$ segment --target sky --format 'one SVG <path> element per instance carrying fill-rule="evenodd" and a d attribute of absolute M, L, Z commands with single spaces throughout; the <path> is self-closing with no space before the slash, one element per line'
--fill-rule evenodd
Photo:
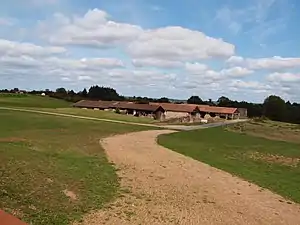
<path fill-rule="evenodd" d="M 216 100 L 221 96 L 226 96 L 233 100 L 261 102 L 269 95 L 274 94 L 292 102 L 300 102 L 300 42 L 300 0 L 189 0 L 65 0 L 0 0 L 0 89 L 16 87 L 29 90 L 54 89 L 61 87 L 78 91 L 94 85 L 114 87 L 121 95 L 130 96 L 166 97 L 184 99 L 196 94 L 205 100 L 210 99 Z"/>

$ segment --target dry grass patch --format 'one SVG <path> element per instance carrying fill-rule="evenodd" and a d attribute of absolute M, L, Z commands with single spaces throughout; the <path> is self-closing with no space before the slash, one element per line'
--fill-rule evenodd
<path fill-rule="evenodd" d="M 228 126 L 227 128 L 230 132 L 231 131 L 248 134 L 253 136 L 257 136 L 273 140 L 277 140 L 298 143 L 300 143 L 300 125 L 287 123 L 277 122 L 266 120 L 252 120 L 251 122 L 247 123 L 242 123 Z"/>
<path fill-rule="evenodd" d="M 268 154 L 262 154 L 258 152 L 250 152 L 252 153 L 248 154 L 250 158 L 256 160 L 260 160 L 269 163 L 276 163 L 282 165 L 294 167 L 297 167 L 300 161 L 300 158 L 284 157 L 286 156 Z"/>

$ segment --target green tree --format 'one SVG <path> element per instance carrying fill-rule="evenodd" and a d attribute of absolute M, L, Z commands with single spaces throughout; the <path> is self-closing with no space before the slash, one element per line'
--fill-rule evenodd
<path fill-rule="evenodd" d="M 224 96 L 222 96 L 217 100 L 218 106 L 225 107 L 230 107 L 232 103 L 232 101 L 228 98 Z"/>
<path fill-rule="evenodd" d="M 191 96 L 187 101 L 188 104 L 203 104 L 203 103 L 202 99 L 198 96 Z"/>
<path fill-rule="evenodd" d="M 88 96 L 88 92 L 87 92 L 86 88 L 84 88 L 81 94 L 83 98 L 84 97 L 87 97 Z"/>
<path fill-rule="evenodd" d="M 169 99 L 165 97 L 163 97 L 159 99 L 158 98 L 157 102 L 162 103 L 170 103 Z"/>
<path fill-rule="evenodd" d="M 57 88 L 56 91 L 57 94 L 65 96 L 66 94 L 67 96 L 67 92 L 65 88 Z"/>
<path fill-rule="evenodd" d="M 88 94 L 88 97 L 95 100 L 109 100 L 107 101 L 114 100 L 119 100 L 123 98 L 115 91 L 117 90 L 107 87 L 100 87 L 96 85 L 97 86 L 94 86 L 90 87 Z"/>
<path fill-rule="evenodd" d="M 287 107 L 285 101 L 281 98 L 279 96 L 271 95 L 264 100 L 263 107 L 263 115 L 272 120 L 279 121 L 285 121 L 287 113 Z"/>

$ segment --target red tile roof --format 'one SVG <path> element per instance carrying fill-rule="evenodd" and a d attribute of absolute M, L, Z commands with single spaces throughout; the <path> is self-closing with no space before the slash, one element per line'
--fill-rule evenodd
<path fill-rule="evenodd" d="M 164 110 L 160 105 L 141 104 L 131 103 L 125 102 L 121 102 L 115 106 L 117 107 L 115 108 L 123 109 L 140 110 L 154 112 L 160 109 L 161 111 L 165 111 Z"/>
<path fill-rule="evenodd" d="M 124 109 L 141 110 L 150 111 L 154 112 L 154 111 L 158 110 L 159 106 L 161 106 L 165 111 L 178 112 L 184 112 L 188 113 L 197 112 L 215 113 L 224 114 L 232 114 L 236 113 L 238 109 L 237 108 L 223 107 L 210 106 L 206 105 L 185 104 L 163 103 L 156 103 L 152 102 L 148 104 L 139 104 L 131 102 L 104 101 L 95 101 L 83 100 L 74 104 L 73 106 L 77 107 L 86 108 L 98 108 L 102 109 L 115 108 Z"/>
<path fill-rule="evenodd" d="M 166 103 L 155 103 L 151 102 L 150 105 L 159 105 L 164 109 L 167 111 L 176 112 L 183 112 L 190 113 L 199 111 L 199 109 L 197 105 L 182 104 Z"/>
<path fill-rule="evenodd" d="M 112 101 L 94 101 L 86 100 L 82 100 L 72 105 L 75 107 L 88 108 L 96 108 L 105 109 L 113 107 L 114 105 L 119 103 L 120 102 Z"/>
<path fill-rule="evenodd" d="M 236 113 L 237 109 L 237 108 L 224 107 L 220 107 L 212 106 L 199 105 L 199 108 L 201 112 L 213 113 L 228 114 L 232 114 Z"/>
<path fill-rule="evenodd" d="M 82 100 L 72 105 L 75 107 L 86 108 L 96 108 L 103 109 L 116 108 L 123 109 L 142 110 L 147 111 L 154 112 L 160 109 L 162 110 L 160 111 L 164 111 L 164 110 L 161 106 L 157 105 L 142 104 L 138 104 L 130 102 L 126 102 L 108 101 L 96 101 Z"/>

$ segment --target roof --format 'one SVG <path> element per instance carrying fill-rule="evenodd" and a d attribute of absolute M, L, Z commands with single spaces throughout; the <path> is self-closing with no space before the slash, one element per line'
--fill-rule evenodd
<path fill-rule="evenodd" d="M 148 104 L 139 104 L 131 102 L 104 101 L 98 101 L 82 100 L 72 105 L 75 107 L 90 108 L 102 108 L 100 109 L 116 108 L 123 109 L 142 110 L 154 112 L 157 111 L 161 106 L 162 110 L 174 112 L 184 112 L 191 113 L 197 111 L 210 113 L 231 114 L 236 113 L 237 109 L 238 108 L 222 107 L 211 106 L 205 105 L 185 104 L 163 103 L 156 103 L 152 102 Z"/>
<path fill-rule="evenodd" d="M 151 101 L 150 105 L 159 105 L 167 111 L 176 112 L 184 112 L 191 113 L 197 111 L 199 111 L 199 109 L 197 105 L 187 104 L 182 104 L 166 103 L 152 103 Z"/>
<path fill-rule="evenodd" d="M 142 104 L 131 103 L 125 102 L 120 102 L 116 107 L 120 109 L 124 109 L 141 110 L 154 112 L 160 109 L 160 110 L 164 111 L 164 108 L 159 105 Z"/>
<path fill-rule="evenodd" d="M 201 112 L 213 113 L 228 114 L 232 114 L 236 113 L 237 109 L 238 108 L 222 107 L 210 106 L 200 105 L 199 108 Z"/>
<path fill-rule="evenodd" d="M 108 101 L 94 101 L 86 100 L 82 100 L 72 105 L 75 107 L 88 108 L 98 108 L 102 109 L 115 108 L 123 109 L 142 110 L 147 111 L 154 112 L 160 109 L 163 111 L 165 110 L 159 105 L 139 104 L 134 103 L 130 102 L 126 102 Z"/>
<path fill-rule="evenodd" d="M 116 102 L 108 101 L 94 101 L 86 100 L 82 100 L 72 105 L 75 107 L 79 107 L 90 108 L 102 108 L 104 109 L 109 108 Z"/>

